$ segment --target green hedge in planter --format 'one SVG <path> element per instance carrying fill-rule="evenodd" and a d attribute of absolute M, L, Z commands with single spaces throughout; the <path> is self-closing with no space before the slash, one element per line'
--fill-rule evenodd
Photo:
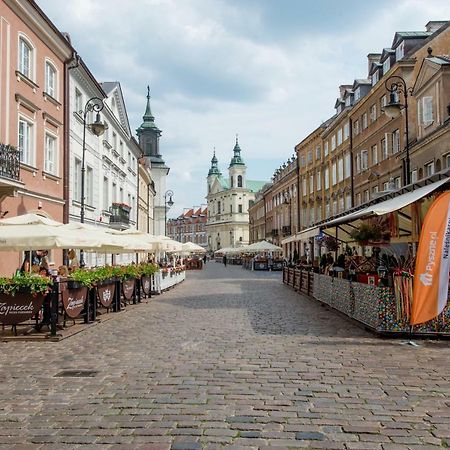
<path fill-rule="evenodd" d="M 41 294 L 45 294 L 50 291 L 53 282 L 51 278 L 39 276 L 40 275 L 32 275 L 28 273 L 19 273 L 10 278 L 6 278 L 4 277 L 0 278 L 0 292 L 11 295 L 15 295 L 19 291 L 28 291 L 34 296 Z"/>

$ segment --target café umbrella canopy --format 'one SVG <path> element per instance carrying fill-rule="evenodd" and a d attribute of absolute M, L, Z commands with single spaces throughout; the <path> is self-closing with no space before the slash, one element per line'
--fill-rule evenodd
<path fill-rule="evenodd" d="M 182 244 L 182 251 L 186 253 L 205 253 L 206 251 L 204 248 L 194 243 L 190 242 L 187 242 Z"/>
<path fill-rule="evenodd" d="M 257 242 L 244 247 L 243 247 L 242 251 L 244 251 L 249 253 L 266 252 L 282 252 L 282 248 L 271 243 L 263 240 L 264 241 Z"/>
<path fill-rule="evenodd" d="M 25 214 L 4 219 L 0 219 L 0 226 L 21 225 L 30 225 L 39 224 L 51 226 L 62 226 L 62 223 L 46 217 L 44 216 L 32 213 L 27 213 L 29 214 Z"/>

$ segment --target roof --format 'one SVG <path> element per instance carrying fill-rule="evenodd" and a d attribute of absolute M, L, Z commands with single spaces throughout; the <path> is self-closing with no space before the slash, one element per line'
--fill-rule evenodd
<path fill-rule="evenodd" d="M 261 181 L 251 180 L 247 180 L 246 183 L 247 188 L 253 192 L 255 193 L 259 191 L 267 184 L 268 184 L 268 181 Z"/>
<path fill-rule="evenodd" d="M 450 65 L 450 57 L 445 55 L 446 56 L 433 56 L 426 58 L 427 60 L 436 64 L 443 65 Z"/>
<path fill-rule="evenodd" d="M 420 39 L 420 38 L 424 39 L 433 34 L 433 32 L 427 31 L 404 31 L 400 32 L 396 32 L 394 36 L 392 47 L 393 48 L 395 48 L 402 40 L 407 39 Z"/>
<path fill-rule="evenodd" d="M 220 184 L 223 189 L 229 189 L 229 187 L 228 180 L 227 180 L 221 175 L 220 174 L 217 178 Z"/>

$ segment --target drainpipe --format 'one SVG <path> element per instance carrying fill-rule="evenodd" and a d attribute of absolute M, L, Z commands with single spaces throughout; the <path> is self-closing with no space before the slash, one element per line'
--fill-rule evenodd
<path fill-rule="evenodd" d="M 354 168 L 353 147 L 353 131 L 352 120 L 353 119 L 349 118 L 349 136 L 350 156 L 350 160 L 351 182 L 351 206 L 353 207 L 355 206 L 354 181 Z"/>

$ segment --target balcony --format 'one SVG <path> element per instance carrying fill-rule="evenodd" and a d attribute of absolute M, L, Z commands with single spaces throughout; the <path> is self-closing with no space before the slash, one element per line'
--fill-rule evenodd
<path fill-rule="evenodd" d="M 282 232 L 283 236 L 290 236 L 291 234 L 291 226 L 283 226 L 282 228 Z"/>
<path fill-rule="evenodd" d="M 111 213 L 110 220 L 110 227 L 119 230 L 128 229 L 130 225 L 130 215 L 131 207 L 124 203 L 113 203 L 109 209 L 110 215 Z"/>
<path fill-rule="evenodd" d="M 4 197 L 13 195 L 17 188 L 23 187 L 23 183 L 20 180 L 20 151 L 10 145 L 0 144 L 0 202 Z"/>

